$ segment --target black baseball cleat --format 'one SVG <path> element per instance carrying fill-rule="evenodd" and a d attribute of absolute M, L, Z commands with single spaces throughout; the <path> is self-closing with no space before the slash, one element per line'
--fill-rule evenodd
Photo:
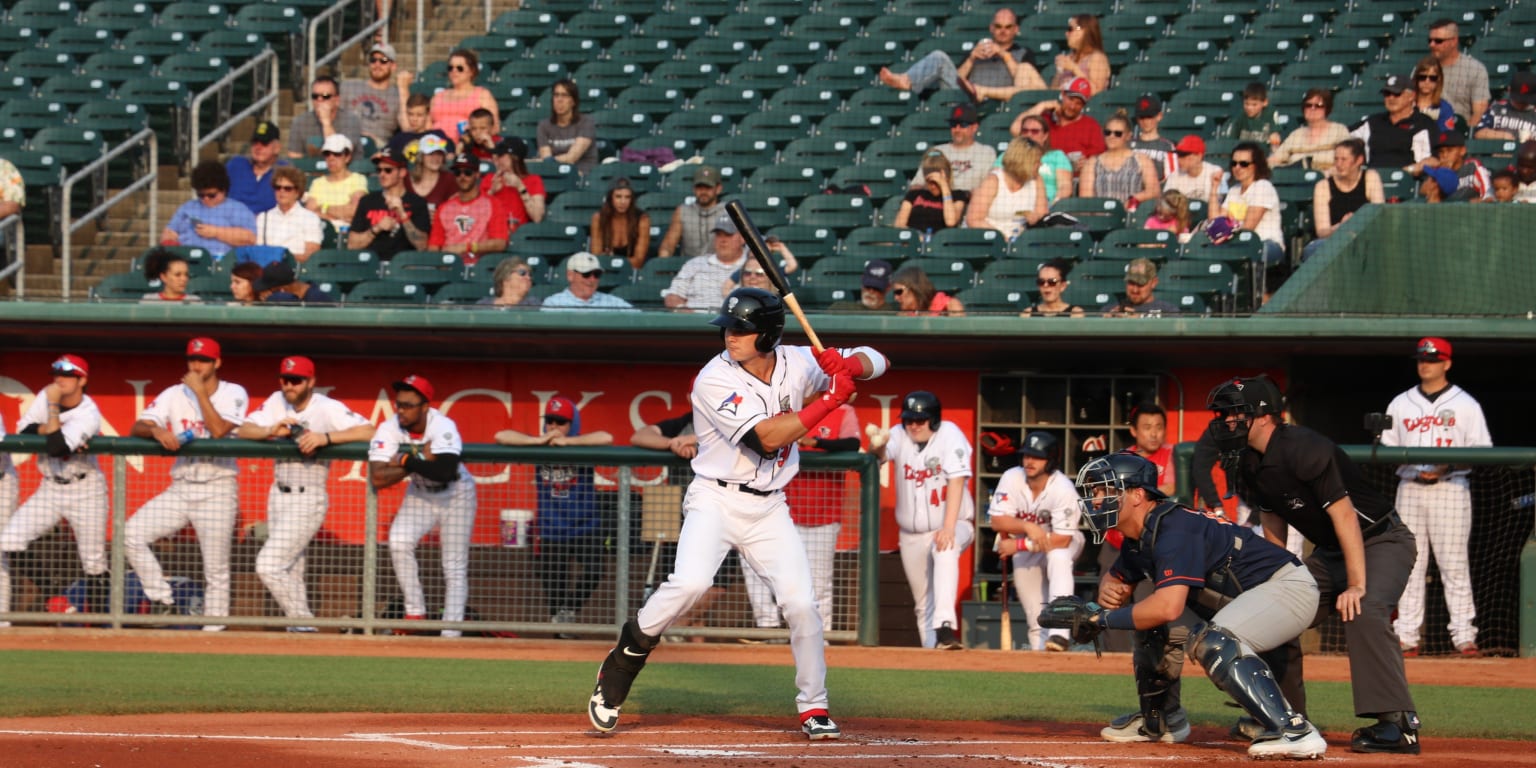
<path fill-rule="evenodd" d="M 588 708 L 589 718 L 594 728 L 604 733 L 611 732 L 616 727 L 620 712 L 620 706 L 610 706 L 605 698 L 603 693 L 601 679 L 599 679 L 589 700 Z"/>
<path fill-rule="evenodd" d="M 948 622 L 944 622 L 936 631 L 936 643 L 935 647 L 940 650 L 962 650 L 964 647 L 953 627 Z"/>
<path fill-rule="evenodd" d="M 1351 751 L 1363 753 L 1379 753 L 1420 754 L 1419 731 L 1420 721 L 1415 712 L 1395 712 L 1379 715 L 1379 722 L 1370 726 L 1359 728 L 1354 732 L 1351 743 Z"/>

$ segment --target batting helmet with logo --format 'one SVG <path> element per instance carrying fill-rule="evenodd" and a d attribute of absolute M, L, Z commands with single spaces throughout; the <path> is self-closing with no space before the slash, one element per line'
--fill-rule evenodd
<path fill-rule="evenodd" d="M 782 337 L 785 321 L 785 309 L 778 295 L 757 288 L 741 287 L 732 291 L 723 302 L 720 312 L 710 323 L 721 328 L 723 334 L 727 330 L 758 334 L 755 347 L 761 352 L 770 352 L 778 345 Z"/>
<path fill-rule="evenodd" d="M 942 419 L 941 412 L 942 408 L 939 399 L 933 393 L 919 390 L 910 393 L 904 398 L 901 415 L 902 422 L 928 420 L 935 429 Z"/>
<path fill-rule="evenodd" d="M 1032 431 L 1027 434 L 1019 451 L 1021 456 L 1033 457 L 1047 461 L 1047 469 L 1048 473 L 1059 467 L 1060 461 L 1059 441 L 1052 433 L 1041 431 Z"/>

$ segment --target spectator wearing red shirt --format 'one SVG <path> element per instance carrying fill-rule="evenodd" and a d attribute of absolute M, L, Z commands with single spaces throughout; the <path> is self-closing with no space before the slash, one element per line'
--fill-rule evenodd
<path fill-rule="evenodd" d="M 504 251 L 508 242 L 507 215 L 492 197 L 481 195 L 479 161 L 467 154 L 458 154 L 451 167 L 458 194 L 437 206 L 428 247 L 458 253 L 467 264 L 474 264 L 481 254 Z"/>
<path fill-rule="evenodd" d="M 523 224 L 542 221 L 545 213 L 546 189 L 541 177 L 528 171 L 525 161 L 529 151 L 527 143 L 518 137 L 504 137 L 497 142 L 492 151 L 495 170 L 481 180 L 481 192 L 499 203 L 507 217 L 507 233 L 509 238 Z"/>
<path fill-rule="evenodd" d="M 1052 147 L 1065 153 L 1071 161 L 1075 172 L 1079 171 L 1085 160 L 1106 151 L 1102 126 L 1092 117 L 1085 114 L 1086 103 L 1092 92 L 1090 82 L 1083 78 L 1076 78 L 1063 87 L 1058 100 L 1041 102 L 1015 119 L 1009 129 L 1013 136 L 1021 135 L 1023 118 L 1040 114 L 1048 123 Z"/>

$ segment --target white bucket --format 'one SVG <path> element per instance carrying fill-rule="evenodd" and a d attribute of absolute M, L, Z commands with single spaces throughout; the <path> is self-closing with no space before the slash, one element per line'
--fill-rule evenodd
<path fill-rule="evenodd" d="M 514 548 L 524 548 L 528 546 L 529 536 L 528 531 L 530 522 L 534 519 L 534 514 L 531 510 L 506 509 L 500 511 L 501 531 L 501 542 L 503 547 Z"/>

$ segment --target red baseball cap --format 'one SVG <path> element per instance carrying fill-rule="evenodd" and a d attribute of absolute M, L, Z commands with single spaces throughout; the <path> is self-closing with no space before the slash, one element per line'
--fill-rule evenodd
<path fill-rule="evenodd" d="M 1074 79 L 1065 86 L 1061 91 L 1061 97 L 1075 96 L 1085 101 L 1089 100 L 1092 94 L 1092 84 L 1085 78 L 1078 77 Z"/>
<path fill-rule="evenodd" d="M 1182 137 L 1175 147 L 1175 152 L 1180 153 L 1204 154 L 1206 150 L 1206 145 L 1204 141 L 1200 136 L 1191 134 Z"/>
<path fill-rule="evenodd" d="M 315 365 L 309 358 L 301 356 L 291 356 L 283 359 L 279 368 L 279 376 L 294 376 L 310 379 L 315 377 Z"/>
<path fill-rule="evenodd" d="M 188 342 L 185 356 L 189 358 L 205 358 L 209 360 L 217 360 L 221 358 L 221 349 L 219 343 L 211 338 L 199 337 L 193 339 Z"/>
<path fill-rule="evenodd" d="M 52 374 L 57 375 L 72 375 L 84 378 L 89 377 L 88 365 L 84 359 L 78 356 L 70 354 L 64 354 L 52 363 Z"/>
<path fill-rule="evenodd" d="M 1447 362 L 1451 360 L 1452 352 L 1452 346 L 1446 339 L 1435 337 L 1426 337 L 1419 340 L 1414 356 L 1414 360 L 1429 362 Z"/>
<path fill-rule="evenodd" d="M 435 400 L 435 390 L 432 384 L 424 377 L 413 374 L 393 383 L 392 386 L 395 391 L 409 389 L 417 392 L 428 402 Z"/>
<path fill-rule="evenodd" d="M 558 396 L 550 399 L 546 405 L 544 416 L 546 418 L 553 417 L 562 418 L 568 420 L 574 420 L 576 412 L 576 406 L 573 401 L 565 397 Z"/>

